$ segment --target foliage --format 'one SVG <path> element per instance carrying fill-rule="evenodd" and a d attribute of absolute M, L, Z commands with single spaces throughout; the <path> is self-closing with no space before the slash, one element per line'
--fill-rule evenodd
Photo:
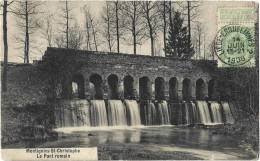
<path fill-rule="evenodd" d="M 181 18 L 181 14 L 178 12 L 176 12 L 172 21 L 173 23 L 170 25 L 169 34 L 167 41 L 166 48 L 165 47 L 166 56 L 181 59 L 187 59 L 191 58 L 194 53 L 194 51 L 192 46 L 190 43 L 187 31 L 187 27 L 183 27 L 183 19 Z"/>

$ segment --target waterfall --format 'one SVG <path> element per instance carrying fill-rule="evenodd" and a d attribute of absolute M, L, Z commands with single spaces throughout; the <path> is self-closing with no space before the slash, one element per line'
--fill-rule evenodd
<path fill-rule="evenodd" d="M 224 111 L 225 117 L 225 123 L 228 123 L 233 124 L 234 123 L 234 119 L 230 109 L 230 107 L 228 103 L 229 102 L 221 101 L 222 106 Z"/>
<path fill-rule="evenodd" d="M 181 105 L 182 105 L 182 117 L 183 115 L 182 120 L 182 124 L 187 125 L 191 124 L 190 118 L 191 120 L 190 116 L 191 112 L 188 105 L 188 102 L 183 101 Z"/>
<path fill-rule="evenodd" d="M 109 100 L 108 103 L 108 118 L 109 126 L 123 126 L 127 125 L 126 116 L 126 111 L 125 107 L 122 102 L 121 100 Z"/>
<path fill-rule="evenodd" d="M 210 101 L 209 103 L 211 104 L 210 108 L 211 110 L 211 114 L 213 123 L 223 123 L 221 109 L 221 107 L 219 103 L 215 101 Z"/>
<path fill-rule="evenodd" d="M 91 125 L 94 126 L 108 126 L 107 117 L 106 108 L 104 100 L 91 100 L 90 117 L 91 115 Z"/>
<path fill-rule="evenodd" d="M 179 103 L 169 103 L 169 111 L 170 123 L 173 125 L 177 125 L 182 124 L 182 115 L 181 104 Z"/>
<path fill-rule="evenodd" d="M 199 114 L 200 115 L 201 123 L 204 124 L 208 124 L 212 123 L 211 120 L 208 106 L 206 102 L 207 101 L 197 101 Z"/>
<path fill-rule="evenodd" d="M 147 100 L 144 100 L 139 103 L 140 107 L 140 109 L 141 123 L 144 125 L 155 125 L 156 123 L 156 119 L 157 113 L 156 109 L 154 105 L 151 101 Z"/>
<path fill-rule="evenodd" d="M 158 124 L 162 125 L 166 125 L 170 124 L 169 115 L 167 102 L 165 101 L 161 101 L 163 102 L 158 102 L 157 105 L 158 116 L 157 114 L 158 118 L 157 116 L 158 119 Z"/>
<path fill-rule="evenodd" d="M 72 109 L 74 109 L 73 115 L 74 121 L 74 126 L 90 126 L 89 113 L 89 104 L 87 100 L 86 100 L 80 99 L 82 100 L 73 100 L 71 101 L 71 105 Z"/>
<path fill-rule="evenodd" d="M 197 107 L 196 106 L 192 101 L 189 105 L 190 106 L 191 116 L 190 114 L 191 120 L 191 124 L 197 124 L 201 123 L 200 120 L 199 112 Z"/>
<path fill-rule="evenodd" d="M 55 115 L 57 127 L 64 127 L 83 126 L 90 126 L 89 113 L 89 104 L 87 100 L 80 100 L 76 99 L 78 100 L 63 100 L 59 102 L 58 107 L 56 107 Z"/>
<path fill-rule="evenodd" d="M 127 124 L 131 126 L 136 125 L 141 125 L 140 111 L 137 103 L 136 100 L 126 100 L 124 101 L 126 108 Z"/>

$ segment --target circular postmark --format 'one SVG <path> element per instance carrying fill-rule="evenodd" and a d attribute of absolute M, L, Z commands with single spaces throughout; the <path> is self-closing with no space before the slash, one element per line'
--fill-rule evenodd
<path fill-rule="evenodd" d="M 215 52 L 219 60 L 223 63 L 229 66 L 241 66 L 245 64 L 251 60 L 254 56 L 255 54 L 254 27 L 248 27 L 240 25 L 226 25 L 228 26 L 224 26 L 219 30 L 215 39 Z"/>

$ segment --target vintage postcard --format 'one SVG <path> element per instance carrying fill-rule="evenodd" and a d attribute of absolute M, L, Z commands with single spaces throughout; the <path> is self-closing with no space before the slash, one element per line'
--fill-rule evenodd
<path fill-rule="evenodd" d="M 107 1 L 53 0 L 2 0 L 0 4 L 1 20 L 1 136 L 1 160 L 8 160 L 147 160 L 258 160 L 259 151 L 259 7 L 257 1 L 125 1 L 121 0 Z"/>

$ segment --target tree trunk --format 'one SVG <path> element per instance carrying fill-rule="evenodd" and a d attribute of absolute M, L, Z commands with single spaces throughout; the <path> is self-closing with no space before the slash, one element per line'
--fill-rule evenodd
<path fill-rule="evenodd" d="M 96 34 L 93 23 L 93 19 L 92 18 L 91 23 L 93 34 L 94 41 L 95 47 L 96 52 L 98 49 L 97 48 L 96 35 Z"/>
<path fill-rule="evenodd" d="M 150 36 L 151 44 L 151 56 L 154 56 L 154 44 L 152 26 L 150 21 L 149 12 L 148 2 L 146 2 L 146 10 L 147 8 L 146 14 L 148 23 Z"/>
<path fill-rule="evenodd" d="M 108 27 L 107 25 L 108 29 L 107 27 L 108 35 L 108 41 L 110 53 L 112 50 L 111 42 L 110 29 L 110 21 L 109 16 L 107 13 L 108 23 L 107 21 L 108 25 L 107 23 Z"/>
<path fill-rule="evenodd" d="M 116 1 L 115 3 L 116 7 L 116 23 L 117 37 L 117 51 L 119 54 L 120 50 L 120 45 L 119 47 L 120 43 L 119 30 L 119 25 L 118 10 L 118 3 L 120 2 Z"/>
<path fill-rule="evenodd" d="M 69 46 L 69 41 L 68 34 L 69 26 L 69 22 L 68 9 L 68 1 L 66 0 L 66 47 L 68 50 Z"/>
<path fill-rule="evenodd" d="M 86 26 L 87 24 L 87 51 L 89 46 L 89 50 L 92 51 L 90 40 L 90 31 L 89 33 L 90 28 L 88 22 L 87 22 Z"/>
<path fill-rule="evenodd" d="M 198 38 L 199 38 L 198 44 L 199 42 L 198 46 L 199 50 L 198 48 L 199 52 L 199 59 L 201 59 L 201 47 L 200 49 L 201 45 L 201 36 L 200 34 Z"/>
<path fill-rule="evenodd" d="M 8 50 L 7 33 L 7 0 L 4 0 L 3 11 L 3 33 L 4 49 L 4 61 L 3 66 L 2 83 L 2 91 L 5 92 L 7 91 L 7 70 L 8 54 Z"/>
<path fill-rule="evenodd" d="M 29 30 L 29 26 L 28 22 L 29 24 L 28 19 L 28 1 L 26 0 L 25 3 L 26 7 L 25 5 L 25 9 L 26 23 L 26 38 L 25 42 L 26 40 L 25 51 L 25 62 L 23 63 L 29 63 L 29 33 L 28 28 Z"/>
<path fill-rule="evenodd" d="M 164 26 L 163 32 L 164 46 L 164 52 L 166 48 L 166 29 L 167 31 L 166 24 L 166 1 L 164 1 L 163 4 L 163 12 Z M 165 51 L 165 55 L 166 57 L 166 53 Z"/>
<path fill-rule="evenodd" d="M 206 60 L 206 50 L 205 52 L 206 47 L 205 44 L 206 46 L 205 38 L 205 34 L 204 36 L 204 60 Z"/>
<path fill-rule="evenodd" d="M 133 39 L 134 43 L 133 41 L 134 47 L 134 55 L 136 55 L 136 49 L 137 51 L 136 47 L 136 43 L 137 45 L 136 40 L 136 26 L 135 28 L 136 20 L 136 4 L 134 0 L 133 4 L 134 2 L 134 16 L 132 24 L 133 30 Z"/>
<path fill-rule="evenodd" d="M 191 25 L 190 22 L 191 24 L 190 20 L 191 22 L 190 17 L 190 3 L 192 2 L 188 1 L 187 0 L 188 8 L 188 44 L 190 47 L 191 37 Z"/>
<path fill-rule="evenodd" d="M 169 12 L 170 26 L 174 25 L 172 23 L 172 12 L 171 1 L 169 1 Z"/>

